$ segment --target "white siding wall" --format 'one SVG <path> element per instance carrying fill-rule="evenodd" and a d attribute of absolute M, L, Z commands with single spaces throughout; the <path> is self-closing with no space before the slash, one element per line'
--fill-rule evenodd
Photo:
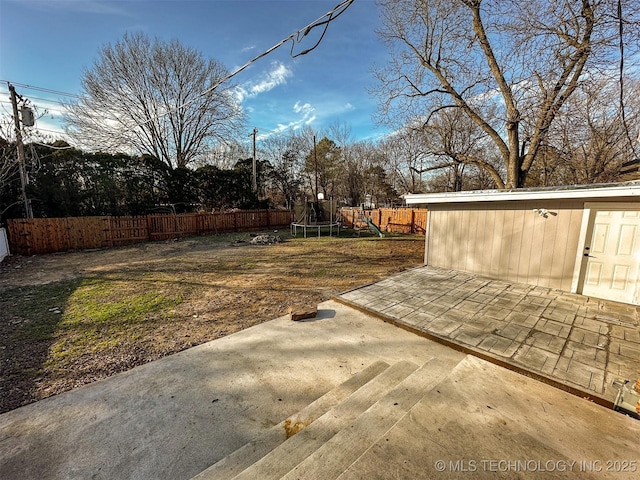
<path fill-rule="evenodd" d="M 6 231 L 4 228 L 0 228 L 0 263 L 8 254 L 9 256 L 9 248 L 8 241 L 6 233 Z"/>
<path fill-rule="evenodd" d="M 565 290 L 570 290 L 574 271 L 583 213 L 583 201 L 570 200 L 562 202 L 533 201 L 490 203 L 430 205 L 425 261 L 428 265 L 464 271 L 494 278 Z M 536 208 L 546 209 L 553 213 L 545 218 L 534 212 Z"/>

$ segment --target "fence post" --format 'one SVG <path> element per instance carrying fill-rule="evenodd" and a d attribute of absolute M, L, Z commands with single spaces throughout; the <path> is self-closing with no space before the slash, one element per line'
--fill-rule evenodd
<path fill-rule="evenodd" d="M 72 241 L 70 233 L 72 228 L 69 217 L 65 217 L 64 221 L 63 234 L 62 241 L 65 246 L 64 250 L 66 251 L 69 250 L 73 249 Z"/>
<path fill-rule="evenodd" d="M 149 213 L 147 216 L 147 235 L 148 241 L 151 241 L 152 237 L 152 223 L 151 216 Z"/>

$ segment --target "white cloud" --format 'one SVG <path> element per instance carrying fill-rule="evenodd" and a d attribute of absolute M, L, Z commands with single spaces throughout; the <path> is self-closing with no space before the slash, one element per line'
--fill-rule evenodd
<path fill-rule="evenodd" d="M 53 121 L 49 118 L 43 117 L 38 119 L 34 128 L 37 131 L 41 129 L 45 132 L 53 135 L 64 136 L 66 139 L 66 133 L 60 123 L 54 120 Z"/>
<path fill-rule="evenodd" d="M 313 107 L 308 103 L 303 104 L 301 105 L 299 101 L 294 104 L 293 109 L 295 113 L 310 113 L 312 112 L 316 109 Z"/>
<path fill-rule="evenodd" d="M 56 117 L 61 118 L 65 114 L 65 110 L 64 106 L 59 103 L 55 101 L 42 100 L 38 100 L 33 102 L 37 114 L 42 116 L 51 118 L 52 119 Z"/>
<path fill-rule="evenodd" d="M 238 85 L 239 86 L 236 86 L 231 90 L 233 95 L 235 96 L 236 100 L 238 103 L 242 103 L 247 97 L 247 91 L 243 87 Z"/>
<path fill-rule="evenodd" d="M 273 69 L 258 83 L 250 87 L 250 91 L 253 96 L 271 90 L 281 84 L 286 83 L 286 79 L 292 75 L 292 72 L 284 64 L 280 63 L 281 64 L 272 64 Z"/>
<path fill-rule="evenodd" d="M 278 86 L 286 83 L 287 79 L 293 75 L 292 71 L 285 65 L 279 62 L 273 62 L 270 70 L 255 82 L 248 82 L 236 88 L 236 98 L 241 102 L 248 98 L 252 98 L 262 93 L 268 92 Z"/>
<path fill-rule="evenodd" d="M 309 125 L 316 120 L 315 109 L 310 103 L 304 103 L 297 101 L 292 108 L 293 112 L 299 115 L 299 118 L 292 120 L 287 123 L 278 123 L 276 128 L 270 133 L 280 133 L 290 129 L 292 130 L 296 130 L 300 128 L 304 125 Z M 267 134 L 263 137 L 269 136 Z"/>

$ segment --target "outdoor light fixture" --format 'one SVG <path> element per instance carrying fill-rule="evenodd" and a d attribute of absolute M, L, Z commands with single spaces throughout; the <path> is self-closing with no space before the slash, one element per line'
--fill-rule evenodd
<path fill-rule="evenodd" d="M 543 208 L 536 208 L 532 211 L 536 213 L 543 218 L 548 218 L 549 215 L 555 216 L 559 215 L 555 212 L 553 212 Z"/>
<path fill-rule="evenodd" d="M 324 194 L 321 192 L 320 191 L 317 195 L 317 197 L 319 201 L 324 200 Z"/>

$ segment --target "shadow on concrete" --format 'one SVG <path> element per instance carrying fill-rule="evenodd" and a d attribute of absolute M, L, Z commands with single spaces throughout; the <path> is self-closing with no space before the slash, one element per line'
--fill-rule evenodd
<path fill-rule="evenodd" d="M 301 323 L 305 323 L 314 322 L 331 319 L 335 318 L 336 314 L 336 311 L 332 309 L 318 309 L 316 316 L 312 318 L 300 320 L 297 322 Z"/>

